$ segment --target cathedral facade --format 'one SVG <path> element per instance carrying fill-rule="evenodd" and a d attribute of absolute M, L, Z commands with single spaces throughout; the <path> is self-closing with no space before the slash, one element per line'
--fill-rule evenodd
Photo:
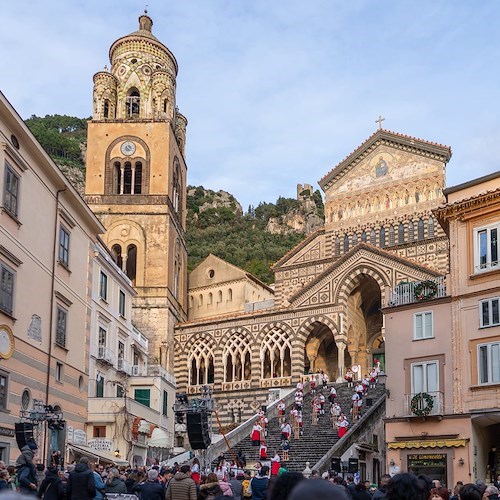
<path fill-rule="evenodd" d="M 220 418 L 226 424 L 236 422 L 252 415 L 268 399 L 269 389 L 293 387 L 308 371 L 324 370 L 331 380 L 343 379 L 347 367 L 356 366 L 365 374 L 378 359 L 384 369 L 385 341 L 382 308 L 390 303 L 392 290 L 404 283 L 431 279 L 442 283 L 448 271 L 448 238 L 431 212 L 444 201 L 445 167 L 451 156 L 450 147 L 380 129 L 319 181 L 325 196 L 325 226 L 308 237 L 278 261 L 273 268 L 275 275 L 274 294 L 261 298 L 246 294 L 236 306 L 233 295 L 229 301 L 228 290 L 242 285 L 242 276 L 220 273 L 222 264 L 209 257 L 193 271 L 188 290 L 188 320 L 177 325 L 175 332 L 175 372 L 179 391 L 197 394 L 203 384 L 211 384 L 221 409 Z M 207 308 L 208 297 L 221 297 L 217 307 Z M 200 286 L 199 276 L 207 277 Z"/>
<path fill-rule="evenodd" d="M 145 14 L 140 16 L 138 30 L 115 41 L 109 51 L 110 67 L 94 74 L 93 115 L 88 125 L 88 138 L 85 200 L 106 228 L 104 241 L 113 254 L 116 262 L 132 281 L 138 296 L 134 299 L 133 320 L 136 327 L 149 338 L 150 345 L 150 362 L 161 365 L 166 370 L 173 371 L 173 338 L 174 324 L 186 318 L 187 255 L 185 240 L 186 208 L 186 174 L 185 151 L 187 119 L 179 112 L 176 102 L 177 61 L 171 51 L 152 34 L 153 20 Z"/>

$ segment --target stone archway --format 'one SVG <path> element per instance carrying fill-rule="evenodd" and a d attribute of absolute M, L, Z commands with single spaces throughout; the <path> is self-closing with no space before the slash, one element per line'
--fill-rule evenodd
<path fill-rule="evenodd" d="M 354 365 L 361 365 L 362 375 L 369 373 L 373 364 L 373 356 L 372 351 L 375 339 L 380 338 L 382 330 L 381 295 L 381 290 L 378 282 L 372 277 L 366 274 L 359 274 L 354 278 L 350 292 L 347 298 L 346 311 L 348 345 L 347 350 L 350 357 L 350 362 Z"/>
<path fill-rule="evenodd" d="M 315 372 L 321 370 L 328 374 L 330 380 L 336 380 L 339 374 L 339 353 L 332 330 L 326 325 L 320 322 L 316 322 L 311 325 L 311 329 L 304 345 L 304 373 L 311 371 Z"/>

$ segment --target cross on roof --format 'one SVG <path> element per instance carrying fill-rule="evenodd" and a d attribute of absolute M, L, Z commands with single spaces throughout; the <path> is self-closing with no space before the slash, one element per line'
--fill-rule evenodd
<path fill-rule="evenodd" d="M 381 130 L 382 128 L 382 122 L 385 121 L 385 118 L 382 117 L 382 115 L 379 115 L 378 119 L 374 122 L 377 123 L 378 123 L 378 129 Z"/>

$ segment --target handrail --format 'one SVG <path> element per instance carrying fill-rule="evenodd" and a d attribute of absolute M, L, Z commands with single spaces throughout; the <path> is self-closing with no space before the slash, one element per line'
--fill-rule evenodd
<path fill-rule="evenodd" d="M 350 429 L 346 435 L 338 440 L 330 449 L 311 469 L 314 469 L 323 472 L 330 469 L 329 464 L 331 457 L 342 455 L 351 445 L 355 443 L 357 439 L 362 433 L 366 432 L 366 422 L 373 416 L 384 411 L 386 398 L 386 393 L 384 390 L 384 393 L 366 413 L 362 418 L 358 420 L 354 426 Z"/>

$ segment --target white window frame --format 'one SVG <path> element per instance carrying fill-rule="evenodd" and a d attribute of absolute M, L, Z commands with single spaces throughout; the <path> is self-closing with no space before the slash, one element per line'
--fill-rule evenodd
<path fill-rule="evenodd" d="M 423 372 L 424 378 L 423 388 L 422 392 L 430 393 L 431 394 L 436 392 L 440 392 L 439 368 L 440 368 L 439 364 L 439 360 L 430 360 L 426 361 L 411 363 L 411 390 L 412 396 L 418 393 L 415 391 L 414 382 L 414 367 L 419 366 L 423 366 L 424 368 Z M 436 383 L 437 391 L 429 391 L 429 387 L 427 377 L 427 366 L 434 364 L 437 366 L 436 374 L 437 372 L 437 379 Z"/>
<path fill-rule="evenodd" d="M 119 290 L 119 313 L 122 317 L 126 318 L 126 295 L 124 291 L 123 290 Z"/>
<path fill-rule="evenodd" d="M 414 330 L 413 340 L 422 340 L 432 338 L 434 338 L 434 330 L 433 311 L 423 311 L 418 313 L 414 313 Z M 422 324 L 421 328 L 422 332 L 422 336 L 420 337 L 417 336 L 417 320 L 418 316 L 422 318 Z M 431 322 L 430 333 L 428 333 L 425 324 L 425 315 L 430 314 L 431 318 Z"/>
<path fill-rule="evenodd" d="M 498 243 L 498 238 L 500 234 L 500 222 L 480 227 L 474 229 L 474 273 L 480 273 L 487 272 L 493 269 L 496 269 L 500 267 L 500 263 L 498 259 L 499 246 Z M 485 231 L 486 231 L 487 238 L 486 259 L 485 263 L 481 264 L 480 259 L 480 234 Z M 491 231 L 496 229 L 497 233 L 497 260 L 492 262 L 491 249 Z"/>
<path fill-rule="evenodd" d="M 494 297 L 489 299 L 483 300 L 479 302 L 479 319 L 481 328 L 486 328 L 498 326 L 500 325 L 500 297 Z M 488 324 L 485 324 L 483 318 L 483 304 L 488 304 Z M 498 316 L 498 321 L 495 323 L 493 320 L 493 302 L 497 302 L 497 310 L 499 311 Z"/>
<path fill-rule="evenodd" d="M 491 351 L 493 345 L 498 345 L 500 350 L 500 341 L 478 344 L 477 349 L 477 356 L 478 378 L 478 385 L 491 385 L 500 383 L 500 379 L 495 381 L 491 379 L 493 379 L 493 369 L 491 357 L 492 357 Z M 483 382 L 481 380 L 481 367 L 482 369 L 481 360 L 481 356 L 480 354 L 482 346 L 487 348 L 487 381 Z"/>

